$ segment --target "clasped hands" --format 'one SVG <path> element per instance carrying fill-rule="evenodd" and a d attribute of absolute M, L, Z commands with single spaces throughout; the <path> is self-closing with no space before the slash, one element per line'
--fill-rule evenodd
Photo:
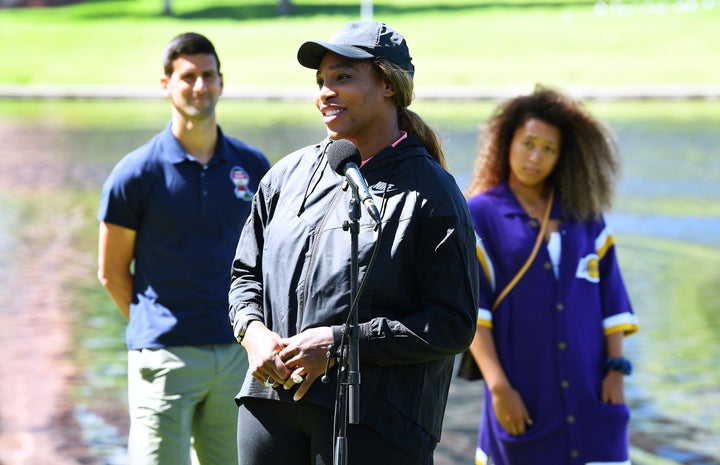
<path fill-rule="evenodd" d="M 299 386 L 293 397 L 296 402 L 305 395 L 317 378 L 324 374 L 327 363 L 327 349 L 333 342 L 332 329 L 327 326 L 323 327 L 311 328 L 289 338 L 282 338 L 276 333 L 270 330 L 260 321 L 254 321 L 248 326 L 242 344 L 247 352 L 250 372 L 257 381 L 269 388 L 275 388 L 281 386 L 287 390 L 298 384 Z"/>

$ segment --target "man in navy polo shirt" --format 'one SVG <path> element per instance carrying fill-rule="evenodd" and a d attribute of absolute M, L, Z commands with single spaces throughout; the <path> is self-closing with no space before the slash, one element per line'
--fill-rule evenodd
<path fill-rule="evenodd" d="M 235 340 L 227 318 L 231 262 L 258 183 L 269 168 L 269 162 L 259 150 L 224 134 L 216 122 L 215 107 L 224 88 L 219 59 L 212 43 L 202 35 L 187 32 L 174 38 L 165 49 L 161 88 L 172 105 L 172 119 L 165 129 L 144 145 L 123 157 L 104 184 L 98 218 L 100 222 L 98 278 L 127 320 L 129 410 L 131 419 L 128 447 L 129 465 L 189 465 L 191 440 L 201 465 L 224 465 L 237 463 L 235 394 L 242 384 L 248 365 L 245 351 Z"/>

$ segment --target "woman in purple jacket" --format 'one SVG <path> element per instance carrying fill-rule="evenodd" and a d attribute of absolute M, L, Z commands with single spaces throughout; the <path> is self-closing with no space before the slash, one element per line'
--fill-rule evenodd
<path fill-rule="evenodd" d="M 477 236 L 481 296 L 475 337 L 470 350 L 485 379 L 485 393 L 475 463 L 501 465 L 539 464 L 629 464 L 628 449 L 629 408 L 625 405 L 623 376 L 631 372 L 630 362 L 623 357 L 623 337 L 639 329 L 620 272 L 612 237 L 601 213 L 610 206 L 612 191 L 621 165 L 612 134 L 579 104 L 558 91 L 538 86 L 532 94 L 513 98 L 498 107 L 484 129 L 481 147 L 470 185 L 466 193 Z M 527 269 L 504 298 L 497 299 L 527 261 Z M 536 238 L 540 244 L 533 256 Z"/>

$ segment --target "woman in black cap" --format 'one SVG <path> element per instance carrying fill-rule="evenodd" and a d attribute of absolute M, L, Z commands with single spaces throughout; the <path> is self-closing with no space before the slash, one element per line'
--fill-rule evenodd
<path fill-rule="evenodd" d="M 474 254 L 474 235 L 466 203 L 452 176 L 446 171 L 444 156 L 436 135 L 420 117 L 407 109 L 412 100 L 414 68 L 404 37 L 382 22 L 355 22 L 346 25 L 327 42 L 305 42 L 298 51 L 299 64 L 317 70 L 315 103 L 329 132 L 324 140 L 283 157 L 261 182 L 247 223 L 240 238 L 232 271 L 229 315 L 236 337 L 248 353 L 250 369 L 238 397 L 238 447 L 240 465 L 330 464 L 334 461 L 354 465 L 381 463 L 424 465 L 433 463 L 433 452 L 440 436 L 454 357 L 468 347 L 473 337 L 478 296 L 478 269 Z M 351 231 L 356 230 L 358 274 L 353 272 Z M 352 324 L 350 295 L 357 295 L 357 327 Z M 345 343 L 357 337 L 357 353 Z"/>

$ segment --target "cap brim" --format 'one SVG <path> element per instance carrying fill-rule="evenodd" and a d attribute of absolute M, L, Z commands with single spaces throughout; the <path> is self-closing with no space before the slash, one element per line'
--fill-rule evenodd
<path fill-rule="evenodd" d="M 325 42 L 315 41 L 309 41 L 302 44 L 299 49 L 297 55 L 298 62 L 303 66 L 312 69 L 318 69 L 321 61 L 325 54 L 330 51 L 346 58 L 362 60 L 374 58 L 374 55 L 362 49 L 356 47 Z"/>

